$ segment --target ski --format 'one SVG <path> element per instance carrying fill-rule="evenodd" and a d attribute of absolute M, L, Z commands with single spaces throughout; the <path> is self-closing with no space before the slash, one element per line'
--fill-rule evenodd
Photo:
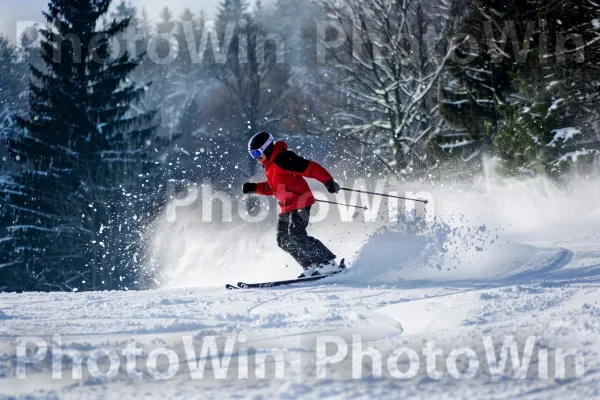
<path fill-rule="evenodd" d="M 332 273 L 324 275 L 313 276 L 305 278 L 300 278 L 288 280 L 256 283 L 252 283 L 238 282 L 237 287 L 230 285 L 226 285 L 226 288 L 230 290 L 237 289 L 265 288 L 282 286 L 300 283 L 317 281 L 339 273 L 346 269 L 343 259 L 340 263 L 340 269 Z"/>
<path fill-rule="evenodd" d="M 243 289 L 260 288 L 264 288 L 282 286 L 300 283 L 317 281 L 336 274 L 340 272 L 340 271 L 329 274 L 305 278 L 301 278 L 289 280 L 257 283 L 250 283 L 238 282 L 238 288 Z"/>
<path fill-rule="evenodd" d="M 239 287 L 229 284 L 226 284 L 226 289 L 229 290 L 239 289 Z"/>

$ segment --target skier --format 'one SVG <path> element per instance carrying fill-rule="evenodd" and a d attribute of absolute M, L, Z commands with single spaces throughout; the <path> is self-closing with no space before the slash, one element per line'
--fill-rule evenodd
<path fill-rule="evenodd" d="M 290 254 L 302 267 L 304 271 L 299 278 L 328 274 L 337 271 L 340 267 L 335 260 L 336 256 L 320 241 L 308 235 L 306 231 L 309 221 L 311 207 L 315 202 L 313 195 L 304 177 L 313 178 L 324 184 L 329 193 L 338 193 L 341 187 L 335 182 L 330 173 L 317 163 L 303 158 L 288 149 L 287 143 L 280 141 L 275 142 L 273 136 L 266 132 L 259 132 L 252 137 L 248 144 L 248 150 L 251 156 L 262 164 L 266 175 L 266 182 L 256 183 L 244 183 L 242 192 L 246 194 L 253 193 L 269 196 L 273 195 L 277 198 L 280 210 L 277 228 L 277 242 L 279 247 Z"/>

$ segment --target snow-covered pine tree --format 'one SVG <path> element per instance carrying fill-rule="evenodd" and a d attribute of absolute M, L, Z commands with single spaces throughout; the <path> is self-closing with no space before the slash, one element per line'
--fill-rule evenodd
<path fill-rule="evenodd" d="M 210 48 L 215 57 L 211 65 L 213 76 L 223 84 L 228 92 L 234 87 L 243 82 L 242 68 L 239 57 L 240 53 L 240 46 L 239 37 L 245 34 L 239 24 L 247 24 L 249 18 L 248 5 L 245 0 L 222 0 L 218 7 L 214 34 L 218 36 L 219 49 Z M 230 98 L 225 101 L 230 104 L 227 110 L 231 115 L 226 116 L 233 136 L 235 132 L 244 133 L 252 132 L 256 126 L 244 127 L 248 124 L 240 105 L 245 99 L 244 93 L 239 89 L 236 93 L 232 93 Z M 226 54 L 226 62 L 216 58 L 216 51 Z"/>
<path fill-rule="evenodd" d="M 486 23 L 490 22 L 489 18 L 496 15 L 502 10 L 506 10 L 504 6 L 496 4 L 499 9 L 485 8 L 488 12 L 482 11 L 482 4 L 477 0 L 459 0 L 454 3 L 452 18 L 461 22 L 461 33 L 467 35 L 469 39 L 457 47 L 453 58 L 448 64 L 440 84 L 438 98 L 441 114 L 449 128 L 437 137 L 442 148 L 476 168 L 481 168 L 481 154 L 488 154 L 492 148 L 491 130 L 498 124 L 498 105 L 503 104 L 505 97 L 510 91 L 510 83 L 507 73 L 512 60 L 494 58 L 486 36 Z"/>
<path fill-rule="evenodd" d="M 107 25 L 113 20 L 120 21 L 129 20 L 128 26 L 125 32 L 116 36 L 114 39 L 118 44 L 119 56 L 123 55 L 126 51 L 129 52 L 130 56 L 135 57 L 139 55 L 146 50 L 138 47 L 134 49 L 127 48 L 133 46 L 126 41 L 124 35 L 133 34 L 137 33 L 139 21 L 138 20 L 137 8 L 125 0 L 121 0 L 119 4 L 115 7 L 114 11 L 110 12 L 109 16 L 105 16 L 104 24 Z"/>
<path fill-rule="evenodd" d="M 587 42 L 580 27 L 590 22 L 589 18 L 577 4 L 530 2 L 524 10 L 516 9 L 521 33 L 526 25 L 532 26 L 535 40 L 528 40 L 531 53 L 518 64 L 516 56 L 510 77 L 512 93 L 507 97 L 506 102 L 497 107 L 500 120 L 494 134 L 494 149 L 500 160 L 500 168 L 506 174 L 516 176 L 523 175 L 527 176 L 542 174 L 559 179 L 562 173 L 570 171 L 575 164 L 589 162 L 598 154 L 599 143 L 593 143 L 585 138 L 593 132 L 585 127 L 585 116 L 581 114 L 582 89 L 593 75 L 594 63 L 582 63 L 573 53 L 568 58 L 561 51 L 557 38 L 568 36 L 566 32 L 577 32 L 583 43 Z M 563 50 L 568 52 L 578 45 L 576 36 L 573 42 Z M 596 54 L 589 47 L 586 55 L 597 58 L 600 54 Z M 591 72 L 585 79 L 577 73 Z M 537 16 L 532 18 L 530 9 L 535 9 Z M 568 24 L 568 29 L 562 28 L 563 24 Z"/>
<path fill-rule="evenodd" d="M 130 21 L 129 26 L 134 26 L 134 27 L 138 24 L 137 17 L 137 11 L 136 7 L 131 4 L 131 1 L 121 0 L 115 8 L 115 10 L 110 13 L 111 20 L 121 20 L 127 17 Z"/>
<path fill-rule="evenodd" d="M 161 11 L 159 15 L 159 20 L 156 24 L 155 29 L 156 33 L 160 35 L 166 35 L 162 38 L 156 36 L 150 40 L 152 52 L 156 52 L 156 55 L 151 54 L 148 60 L 153 70 L 153 83 L 148 97 L 153 101 L 152 107 L 160 107 L 160 117 L 161 125 L 159 134 L 169 140 L 173 139 L 174 131 L 176 127 L 177 117 L 181 105 L 175 102 L 170 100 L 173 92 L 173 88 L 172 81 L 176 72 L 176 63 L 178 62 L 180 49 L 175 37 L 177 22 L 173 17 L 173 11 L 166 5 Z M 156 60 L 152 57 L 159 57 Z"/>
<path fill-rule="evenodd" d="M 592 0 L 568 0 L 558 3 L 544 2 L 544 28 L 548 33 L 549 45 L 547 62 L 543 64 L 546 84 L 553 96 L 553 104 L 560 103 L 571 118 L 560 125 L 553 127 L 554 143 L 561 143 L 560 157 L 552 161 L 551 169 L 563 172 L 577 171 L 585 174 L 596 173 L 600 159 L 600 113 L 597 108 L 600 103 L 600 35 L 600 3 Z"/>
<path fill-rule="evenodd" d="M 510 176 L 529 176 L 557 174 L 561 171 L 552 168 L 552 164 L 560 155 L 560 148 L 566 140 L 573 138 L 554 139 L 554 129 L 569 120 L 562 100 L 555 101 L 550 90 L 545 84 L 541 76 L 534 77 L 530 74 L 512 77 L 512 81 L 518 94 L 509 98 L 506 103 L 499 107 L 500 124 L 497 128 L 493 137 L 494 153 L 500 157 L 500 171 L 504 174 Z"/>
<path fill-rule="evenodd" d="M 11 180 L 10 172 L 13 167 L 13 162 L 8 155 L 5 143 L 8 138 L 12 135 L 14 128 L 14 120 L 13 116 L 20 104 L 20 96 L 23 89 L 19 70 L 16 65 L 17 57 L 16 47 L 12 45 L 6 37 L 0 35 L 0 166 L 0 187 L 13 187 Z M 6 208 L 7 196 L 0 194 L 0 241 L 8 236 L 7 228 L 9 223 L 6 212 Z M 10 250 L 0 248 L 0 265 L 7 264 L 10 259 Z M 2 290 L 2 285 L 0 282 L 0 290 Z"/>
<path fill-rule="evenodd" d="M 226 33 L 229 23 L 235 30 L 241 19 L 245 18 L 248 14 L 248 4 L 246 0 L 221 0 L 218 7 L 217 16 L 215 23 L 215 27 L 219 38 L 219 43 L 221 47 L 225 44 L 226 38 Z M 238 43 L 235 34 L 232 38 L 232 44 Z"/>
<path fill-rule="evenodd" d="M 478 42 L 478 52 L 474 54 L 470 48 L 471 62 L 451 66 L 445 86 L 441 91 L 442 115 L 451 125 L 465 132 L 489 154 L 493 152 L 501 158 L 503 171 L 512 175 L 520 173 L 547 173 L 556 177 L 561 173 L 588 164 L 598 157 L 600 144 L 598 138 L 599 115 L 593 106 L 598 102 L 600 47 L 597 38 L 600 28 L 600 5 L 592 1 L 565 1 L 561 2 L 533 0 L 518 2 L 482 0 L 466 0 L 462 8 L 467 11 L 463 29 Z M 467 53 L 459 47 L 456 52 L 462 60 Z"/>
<path fill-rule="evenodd" d="M 177 65 L 178 73 L 182 72 L 186 74 L 192 70 L 193 62 L 190 51 L 190 46 L 188 46 L 188 40 L 186 37 L 185 26 L 189 28 L 197 48 L 201 39 L 198 35 L 198 28 L 196 25 L 197 21 L 193 12 L 189 8 L 185 8 L 176 24 L 178 25 L 175 33 L 175 37 L 177 40 L 179 52 L 178 53 L 178 60 Z"/>
<path fill-rule="evenodd" d="M 170 89 L 169 102 L 175 104 L 175 108 L 171 117 L 176 121 L 183 117 L 184 111 L 189 104 L 196 101 L 195 99 L 204 97 L 206 91 L 210 85 L 209 72 L 209 68 L 207 64 L 206 53 L 201 56 L 201 60 L 195 56 L 201 46 L 201 41 L 207 39 L 202 37 L 206 23 L 202 14 L 198 19 L 189 9 L 185 9 L 180 18 L 176 23 L 175 38 L 178 45 L 178 56 L 174 63 L 174 71 L 170 83 Z"/>
<path fill-rule="evenodd" d="M 150 112 L 158 108 L 161 105 L 153 98 L 156 91 L 155 86 L 157 71 L 157 66 L 147 55 L 148 45 L 153 34 L 153 27 L 145 8 L 142 8 L 138 16 L 137 12 L 135 18 L 138 22 L 137 31 L 140 35 L 137 45 L 138 53 L 129 55 L 139 57 L 145 55 L 140 61 L 139 65 L 130 75 L 130 79 L 138 85 L 146 87 L 146 92 L 145 96 L 133 105 L 135 109 L 138 113 L 143 113 Z M 128 15 L 120 15 L 115 19 L 118 21 L 124 20 Z"/>
<path fill-rule="evenodd" d="M 125 29 L 129 21 L 113 22 L 101 30 L 99 22 L 108 11 L 110 0 L 53 0 L 44 16 L 55 31 L 43 30 L 42 53 L 45 69 L 32 68 L 33 80 L 30 86 L 29 117 L 18 117 L 19 133 L 8 141 L 11 156 L 21 161 L 24 169 L 10 184 L 2 187 L 0 194 L 7 199 L 6 217 L 10 219 L 9 236 L 0 240 L 0 251 L 10 251 L 10 259 L 0 269 L 0 285 L 15 290 L 65 290 L 134 288 L 141 272 L 136 270 L 140 254 L 140 227 L 153 217 L 154 199 L 146 196 L 155 191 L 155 183 L 148 182 L 153 164 L 150 140 L 155 129 L 153 112 L 131 117 L 127 116 L 130 104 L 141 98 L 145 89 L 136 87 L 126 79 L 138 64 L 129 61 L 129 54 L 114 59 L 110 53 L 110 39 Z"/>
<path fill-rule="evenodd" d="M 4 141 L 9 135 L 14 126 L 14 120 L 13 116 L 22 104 L 20 97 L 24 89 L 23 78 L 22 80 L 23 70 L 16 64 L 17 58 L 17 51 L 15 46 L 11 44 L 5 36 L 0 35 L 0 158 L 2 165 L 6 165 L 8 161 Z"/>

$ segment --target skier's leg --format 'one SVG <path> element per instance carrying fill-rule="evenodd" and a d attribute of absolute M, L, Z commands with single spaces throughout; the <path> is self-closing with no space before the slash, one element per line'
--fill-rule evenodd
<path fill-rule="evenodd" d="M 287 252 L 291 244 L 290 239 L 289 230 L 290 220 L 290 216 L 289 212 L 284 214 L 279 214 L 278 222 L 277 227 L 277 243 L 279 247 L 283 250 Z"/>
<path fill-rule="evenodd" d="M 291 213 L 290 230 L 290 238 L 295 244 L 300 257 L 304 258 L 309 264 L 318 263 L 316 264 L 325 263 L 334 259 L 336 257 L 322 242 L 315 238 L 308 235 L 306 229 L 308 225 L 310 216 L 310 206 L 303 209 L 296 210 Z"/>
<path fill-rule="evenodd" d="M 299 248 L 295 239 L 291 234 L 292 212 L 290 213 L 280 214 L 277 227 L 277 243 L 280 248 L 288 253 L 305 269 L 311 264 L 311 260 L 305 256 L 304 252 Z"/>

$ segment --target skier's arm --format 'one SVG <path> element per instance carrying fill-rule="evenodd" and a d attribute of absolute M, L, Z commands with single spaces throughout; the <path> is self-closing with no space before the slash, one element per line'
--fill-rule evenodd
<path fill-rule="evenodd" d="M 263 195 L 269 196 L 274 194 L 273 190 L 267 182 L 253 183 L 245 182 L 242 189 L 244 194 L 249 194 L 253 193 Z"/>
<path fill-rule="evenodd" d="M 318 163 L 302 158 L 293 152 L 288 150 L 281 153 L 274 160 L 279 167 L 287 171 L 306 177 L 315 179 L 326 185 L 333 178 L 329 172 Z"/>
<path fill-rule="evenodd" d="M 274 194 L 274 192 L 270 185 L 266 182 L 262 182 L 257 184 L 256 185 L 256 189 L 255 193 L 262 195 L 269 196 L 275 195 Z"/>

